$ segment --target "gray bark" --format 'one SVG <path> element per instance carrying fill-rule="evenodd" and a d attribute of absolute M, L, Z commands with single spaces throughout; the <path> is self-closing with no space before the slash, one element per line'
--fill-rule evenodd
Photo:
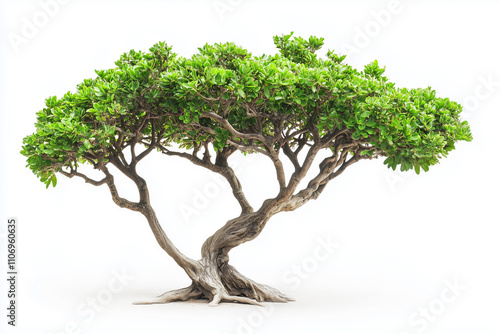
<path fill-rule="evenodd" d="M 292 300 L 277 290 L 264 284 L 257 283 L 241 274 L 232 266 L 228 264 L 229 259 L 228 252 L 233 248 L 245 242 L 252 240 L 259 235 L 270 217 L 259 212 L 243 214 L 239 217 L 229 221 L 203 244 L 202 251 L 202 258 L 196 261 L 188 258 L 177 250 L 165 234 L 158 221 L 152 209 L 148 208 L 144 213 L 159 244 L 186 272 L 192 281 L 191 285 L 186 288 L 167 292 L 152 301 L 139 302 L 135 304 L 154 304 L 193 299 L 206 299 L 210 301 L 209 305 L 214 306 L 223 301 L 244 303 L 258 305 L 262 302 L 287 302 Z"/>

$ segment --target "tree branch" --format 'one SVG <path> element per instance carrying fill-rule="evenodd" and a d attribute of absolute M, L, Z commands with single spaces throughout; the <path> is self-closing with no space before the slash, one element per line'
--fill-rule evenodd
<path fill-rule="evenodd" d="M 114 177 L 109 171 L 106 166 L 101 166 L 101 170 L 105 173 L 106 177 L 106 183 L 110 191 L 113 200 L 118 206 L 122 208 L 126 208 L 135 211 L 140 212 L 142 211 L 142 207 L 141 203 L 132 202 L 119 196 L 118 191 L 114 182 Z"/>
<path fill-rule="evenodd" d="M 135 168 L 137 166 L 133 165 L 131 166 L 122 164 L 120 160 L 115 156 L 109 156 L 108 158 L 110 163 L 120 170 L 121 172 L 135 183 L 139 193 L 140 199 L 139 204 L 150 204 L 149 193 L 145 180 L 136 173 Z M 110 175 L 108 170 L 107 170 L 106 166 L 102 166 L 101 169 L 106 172 Z"/>
<path fill-rule="evenodd" d="M 238 143 L 231 140 L 229 140 L 226 142 L 235 147 L 239 150 L 243 152 L 250 152 L 255 151 L 260 153 L 264 155 L 269 157 L 269 153 L 266 151 L 262 149 L 257 146 L 253 145 L 243 145 Z"/>
<path fill-rule="evenodd" d="M 277 152 L 273 150 L 272 150 L 268 153 L 270 153 L 270 157 L 274 165 L 276 172 L 277 179 L 280 187 L 280 194 L 286 187 L 286 182 L 284 170 L 283 165 L 281 161 Z"/>
<path fill-rule="evenodd" d="M 95 186 L 100 186 L 106 183 L 107 181 L 107 177 L 105 177 L 101 180 L 97 181 L 86 176 L 86 175 L 76 171 L 76 170 L 73 169 L 69 172 L 67 172 L 62 170 L 58 171 L 63 175 L 69 178 L 73 178 L 75 176 L 79 177 L 85 180 L 85 183 L 88 183 Z"/>
<path fill-rule="evenodd" d="M 242 133 L 233 128 L 231 124 L 228 121 L 228 120 L 212 112 L 208 112 L 199 117 L 206 117 L 211 119 L 221 124 L 228 130 L 236 137 L 241 139 L 252 140 L 256 140 L 260 141 L 267 147 L 268 151 L 268 155 L 271 159 L 275 167 L 277 177 L 280 189 L 280 193 L 286 186 L 286 183 L 283 165 L 279 158 L 278 152 L 274 149 L 273 144 L 278 138 L 278 136 L 271 137 L 267 138 L 261 134 L 254 134 Z"/>
<path fill-rule="evenodd" d="M 199 117 L 204 118 L 209 118 L 217 122 L 222 125 L 228 130 L 235 136 L 239 138 L 244 139 L 250 140 L 252 139 L 260 141 L 266 144 L 266 140 L 264 136 L 260 134 L 252 134 L 242 133 L 233 128 L 233 127 L 229 122 L 228 120 L 212 112 L 206 112 L 208 113 L 204 113 Z"/>
<path fill-rule="evenodd" d="M 154 127 L 154 123 L 155 122 L 151 121 L 150 122 L 152 129 L 151 134 L 152 132 L 152 137 L 148 147 L 142 152 L 138 155 L 135 161 L 135 165 L 136 164 L 140 161 L 146 156 L 153 150 L 157 143 L 157 138 L 161 138 L 165 130 L 162 130 L 160 134 L 157 135 L 153 128 Z"/>
<path fill-rule="evenodd" d="M 363 157 L 355 153 L 350 159 L 346 160 L 348 150 L 344 150 L 341 154 L 339 158 L 335 160 L 330 157 L 325 159 L 322 163 L 324 167 L 313 180 L 310 181 L 307 187 L 291 197 L 282 203 L 275 209 L 274 213 L 285 211 L 292 211 L 303 205 L 309 201 L 318 198 L 329 182 L 330 181 L 341 174 L 350 166 L 363 158 Z M 338 169 L 335 168 L 340 165 Z"/>
<path fill-rule="evenodd" d="M 241 184 L 234 171 L 227 163 L 227 156 L 225 157 L 218 155 L 216 159 L 217 164 L 213 164 L 209 159 L 201 159 L 194 155 L 182 152 L 171 151 L 164 147 L 160 146 L 161 153 L 171 156 L 176 156 L 184 158 L 199 166 L 206 168 L 213 172 L 220 174 L 227 180 L 231 187 L 234 196 L 240 205 L 242 210 L 242 214 L 246 213 L 253 212 L 253 209 L 244 195 Z M 220 161 L 224 159 L 224 163 Z"/>
<path fill-rule="evenodd" d="M 288 142 L 286 142 L 283 147 L 283 151 L 292 163 L 294 165 L 295 171 L 298 171 L 300 168 L 300 164 L 298 161 L 297 155 L 292 151 L 290 147 Z"/>

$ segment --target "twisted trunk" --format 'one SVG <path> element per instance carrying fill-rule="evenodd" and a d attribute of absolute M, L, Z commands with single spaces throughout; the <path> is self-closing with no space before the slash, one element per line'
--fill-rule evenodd
<path fill-rule="evenodd" d="M 193 155 L 174 152 L 164 149 L 165 154 L 184 157 L 197 164 L 207 168 L 224 176 L 232 187 L 234 195 L 242 209 L 241 215 L 229 221 L 206 240 L 201 249 L 202 258 L 198 260 L 191 259 L 178 250 L 164 232 L 150 203 L 149 193 L 146 181 L 138 175 L 135 169 L 137 161 L 134 150 L 132 150 L 132 164 L 124 164 L 117 156 L 111 157 L 109 161 L 134 182 L 139 192 L 140 198 L 138 203 L 127 201 L 118 195 L 112 176 L 104 165 L 100 166 L 106 177 L 102 182 L 108 185 L 113 199 L 118 206 L 141 212 L 145 216 L 158 243 L 188 275 L 192 282 L 190 286 L 182 289 L 166 292 L 153 301 L 141 302 L 136 304 L 151 304 L 202 298 L 210 300 L 210 305 L 217 305 L 220 301 L 239 302 L 259 305 L 261 301 L 278 302 L 286 302 L 292 300 L 277 290 L 266 285 L 257 283 L 244 276 L 229 264 L 229 251 L 241 244 L 255 239 L 261 232 L 269 220 L 274 214 L 284 211 L 291 211 L 301 206 L 310 200 L 317 198 L 329 181 L 341 173 L 350 165 L 361 158 L 356 152 L 351 159 L 347 160 L 348 150 L 340 151 L 342 147 L 338 146 L 332 156 L 324 159 L 320 164 L 320 171 L 309 183 L 307 187 L 296 193 L 297 187 L 308 171 L 316 154 L 330 140 L 311 147 L 301 167 L 297 166 L 287 185 L 284 176 L 283 166 L 276 152 L 268 145 L 269 151 L 275 167 L 281 190 L 275 198 L 266 200 L 258 211 L 254 212 L 244 195 L 239 181 L 231 168 L 227 165 L 227 158 L 233 150 L 226 150 L 218 153 L 215 165 L 211 163 L 208 149 L 206 149 L 204 159 L 200 159 Z M 293 158 L 297 153 L 288 151 Z"/>
<path fill-rule="evenodd" d="M 286 302 L 292 300 L 277 290 L 266 285 L 257 283 L 241 274 L 232 266 L 228 264 L 229 259 L 228 252 L 233 248 L 245 242 L 252 240 L 258 236 L 271 216 L 270 214 L 262 211 L 247 213 L 229 221 L 204 242 L 202 249 L 202 258 L 198 261 L 190 259 L 179 251 L 168 238 L 161 227 L 152 208 L 148 205 L 142 212 L 146 217 L 159 245 L 183 268 L 193 282 L 189 287 L 167 292 L 160 296 L 156 300 L 136 303 L 137 304 L 153 304 L 194 299 L 209 299 L 211 307 L 222 301 L 236 302 L 260 305 L 259 302 Z"/>
<path fill-rule="evenodd" d="M 347 161 L 346 154 L 343 154 L 331 164 L 330 158 L 325 159 L 317 176 L 311 180 L 306 188 L 293 195 L 297 182 L 292 183 L 293 187 L 286 188 L 274 199 L 266 200 L 257 212 L 243 212 L 240 216 L 229 221 L 204 242 L 201 252 L 202 258 L 198 261 L 190 259 L 178 251 L 165 234 L 160 225 L 150 205 L 143 211 L 159 244 L 186 272 L 193 282 L 188 288 L 166 292 L 153 301 L 143 302 L 137 304 L 152 304 L 203 298 L 209 300 L 211 305 L 217 305 L 220 301 L 239 302 L 260 305 L 259 302 L 287 302 L 292 300 L 274 288 L 255 282 L 238 272 L 233 266 L 229 265 L 229 251 L 235 247 L 256 238 L 273 215 L 282 211 L 291 211 L 301 206 L 312 199 L 316 199 L 330 180 L 343 172 L 346 167 L 359 160 L 357 154 Z M 292 176 L 292 180 L 300 180 L 303 176 L 300 172 Z M 339 166 L 335 173 L 332 172 Z"/>

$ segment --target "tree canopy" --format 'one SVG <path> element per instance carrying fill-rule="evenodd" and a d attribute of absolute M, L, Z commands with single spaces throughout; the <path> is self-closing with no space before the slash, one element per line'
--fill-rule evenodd
<path fill-rule="evenodd" d="M 439 98 L 431 88 L 398 88 L 383 75 L 385 69 L 380 67 L 376 60 L 360 71 L 342 62 L 346 58 L 329 51 L 325 60 L 314 54 L 323 44 L 323 39 L 311 36 L 308 40 L 290 35 L 274 36 L 274 42 L 280 52 L 274 55 L 255 56 L 233 43 L 205 45 L 190 58 L 181 57 L 172 52 L 172 48 L 161 41 L 147 52 L 133 51 L 123 54 L 112 69 L 96 71 L 98 77 L 80 82 L 75 92 L 69 92 L 60 98 L 53 96 L 46 99 L 46 107 L 37 114 L 36 133 L 25 138 L 22 154 L 28 157 L 28 165 L 47 185 L 56 183 L 55 173 L 66 167 L 74 170 L 82 161 L 96 165 L 98 159 L 106 160 L 111 151 L 122 150 L 133 142 L 143 144 L 145 148 L 162 150 L 173 143 L 196 151 L 210 144 L 217 151 L 230 147 L 249 153 L 258 152 L 271 156 L 270 145 L 287 153 L 297 151 L 312 141 L 325 140 L 336 131 L 343 131 L 356 145 L 349 150 L 371 157 L 385 156 L 384 163 L 394 169 L 400 164 L 402 172 L 413 168 L 418 173 L 437 163 L 439 158 L 448 154 L 459 140 L 472 140 L 468 123 L 460 120 L 461 105 L 446 98 Z"/>

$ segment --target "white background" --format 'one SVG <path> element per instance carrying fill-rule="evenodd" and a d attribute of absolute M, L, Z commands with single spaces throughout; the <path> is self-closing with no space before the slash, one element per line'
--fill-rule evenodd
<path fill-rule="evenodd" d="M 6 282 L 2 275 L 0 320 L 9 333 L 262 333 L 467 333 L 498 334 L 500 309 L 499 176 L 498 135 L 500 92 L 500 6 L 494 1 L 371 1 L 255 1 L 245 0 L 187 1 L 1 1 L 0 8 L 1 227 L 0 232 L 2 270 L 5 274 L 5 232 L 7 217 L 17 217 L 19 225 L 18 327 L 5 326 Z M 470 122 L 474 138 L 472 143 L 459 143 L 456 150 L 422 176 L 389 171 L 380 160 L 362 161 L 333 182 L 320 198 L 293 212 L 275 216 L 258 238 L 231 251 L 231 263 L 252 279 L 274 286 L 297 300 L 293 303 L 268 305 L 263 308 L 225 303 L 214 309 L 201 302 L 177 303 L 152 306 L 133 306 L 132 302 L 151 298 L 167 290 L 184 287 L 190 283 L 183 271 L 158 247 L 143 216 L 115 207 L 107 190 L 60 177 L 58 187 L 47 190 L 26 167 L 20 152 L 22 138 L 34 131 L 35 113 L 43 107 L 45 98 L 72 90 L 82 79 L 95 76 L 94 69 L 110 68 L 119 56 L 130 49 L 144 50 L 163 39 L 180 55 L 189 56 L 205 43 L 232 41 L 259 55 L 276 53 L 271 36 L 292 32 L 303 37 L 313 35 L 325 37 L 325 50 L 352 51 L 345 61 L 359 69 L 376 58 L 387 69 L 386 75 L 400 87 L 428 87 L 464 105 L 464 118 Z M 149 182 L 154 206 L 167 233 L 182 252 L 197 259 L 203 241 L 239 211 L 227 186 L 217 184 L 209 173 L 178 158 L 152 155 L 142 163 L 141 172 Z M 244 187 L 254 208 L 277 191 L 270 163 L 260 157 L 235 157 Z M 330 239 L 339 244 L 330 255 L 321 246 Z M 136 195 L 124 184 L 122 194 L 132 198 Z M 447 281 L 461 286 L 455 293 L 447 287 Z M 127 273 L 121 283 L 114 278 L 116 272 Z M 302 276 L 291 271 L 294 266 L 302 269 Z M 94 310 L 87 303 L 98 300 Z"/>

